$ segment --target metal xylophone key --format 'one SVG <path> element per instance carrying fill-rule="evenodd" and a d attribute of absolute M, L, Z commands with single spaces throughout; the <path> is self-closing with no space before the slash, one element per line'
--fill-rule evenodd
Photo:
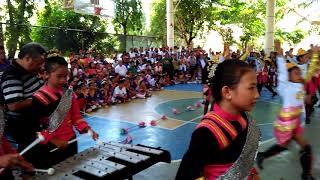
<path fill-rule="evenodd" d="M 58 179 L 91 179 L 123 179 L 132 178 L 133 175 L 149 167 L 158 162 L 170 162 L 170 155 L 168 151 L 163 150 L 155 148 L 147 147 L 140 145 L 132 145 L 116 143 L 103 143 L 103 144 L 94 148 L 90 148 L 69 158 L 53 167 L 56 169 L 56 174 L 51 177 L 44 175 L 38 177 L 38 179 L 49 179 L 53 178 Z"/>

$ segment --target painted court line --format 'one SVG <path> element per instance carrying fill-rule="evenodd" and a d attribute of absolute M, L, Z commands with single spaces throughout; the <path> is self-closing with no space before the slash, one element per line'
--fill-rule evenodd
<path fill-rule="evenodd" d="M 258 126 L 271 125 L 274 123 L 261 123 L 263 124 L 258 124 Z"/>
<path fill-rule="evenodd" d="M 179 125 L 172 130 L 175 130 L 185 125 L 186 124 L 190 123 L 197 124 L 199 123 L 193 121 L 196 120 L 204 115 L 199 115 L 201 116 L 198 116 L 190 120 L 186 121 L 183 122 L 185 123 L 183 123 L 180 125 Z"/>
<path fill-rule="evenodd" d="M 170 90 L 166 89 L 165 91 L 169 91 L 178 92 L 184 92 L 193 93 L 202 94 L 202 92 L 200 91 L 195 91 L 181 90 Z"/>
<path fill-rule="evenodd" d="M 162 115 L 158 113 L 155 109 L 155 108 L 161 104 L 170 102 L 171 101 L 181 100 L 190 99 L 202 99 L 199 97 L 193 97 L 191 98 L 179 98 L 168 100 L 167 100 L 160 102 L 153 106 L 153 112 L 161 117 Z M 170 117 L 167 117 L 171 120 L 180 121 L 178 122 L 183 122 L 183 123 L 179 125 L 174 128 L 170 129 L 171 130 L 175 130 L 180 127 L 186 124 L 187 123 L 192 123 L 199 124 L 191 121 L 193 121 L 197 119 L 198 117 L 199 119 L 199 116 L 197 117 L 187 121 L 182 120 Z M 171 108 L 174 108 L 170 106 L 168 106 Z M 174 89 L 173 91 L 175 91 Z"/>
<path fill-rule="evenodd" d="M 261 99 L 257 100 L 260 101 L 265 102 L 273 104 L 281 105 L 283 104 L 271 101 Z"/>
<path fill-rule="evenodd" d="M 107 120 L 110 121 L 116 120 L 115 121 L 123 122 L 135 125 L 139 125 L 133 122 L 119 119 L 115 118 L 113 118 L 113 120 L 111 120 L 105 117 L 99 115 L 95 115 L 87 114 L 86 115 L 91 117 L 94 118 L 94 117 Z M 155 126 L 151 126 L 153 127 L 161 129 L 172 130 L 172 129 L 164 127 Z"/>
<path fill-rule="evenodd" d="M 190 99 L 202 99 L 202 97 L 192 97 L 188 98 L 184 97 L 185 98 L 179 98 L 173 99 L 162 101 L 154 105 L 153 104 L 153 109 L 156 109 L 154 108 L 160 105 L 160 104 L 167 103 L 171 101 L 183 100 Z M 168 106 L 172 108 L 174 107 Z"/>

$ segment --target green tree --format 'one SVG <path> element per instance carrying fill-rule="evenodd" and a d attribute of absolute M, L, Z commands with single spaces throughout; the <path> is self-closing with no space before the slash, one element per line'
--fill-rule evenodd
<path fill-rule="evenodd" d="M 4 35 L 3 24 L 0 24 L 0 45 L 2 45 L 3 47 L 4 43 Z M 5 17 L 0 14 L 0 22 L 3 22 L 4 18 Z M 0 6 L 0 13 L 3 9 L 2 6 L 1 8 Z"/>
<path fill-rule="evenodd" d="M 133 35 L 137 35 L 142 33 L 144 29 L 144 16 L 142 10 L 142 5 L 140 0 L 114 0 L 115 6 L 115 16 L 112 22 L 114 26 L 114 28 L 117 34 L 121 32 L 124 36 L 121 40 L 121 50 L 126 50 L 127 45 L 127 36 L 128 34 Z"/>
<path fill-rule="evenodd" d="M 18 45 L 20 46 L 25 44 L 31 41 L 30 34 L 31 30 L 29 25 L 30 25 L 29 19 L 33 14 L 35 8 L 33 0 L 7 0 L 6 3 L 6 14 L 9 18 L 7 23 L 9 24 L 6 28 L 5 34 L 7 49 L 8 47 L 8 54 L 9 58 L 14 56 L 17 49 Z M 21 24 L 25 24 L 22 27 Z"/>
<path fill-rule="evenodd" d="M 265 2 L 261 0 L 249 2 L 245 2 L 237 0 L 232 0 L 230 1 L 223 1 L 223 6 L 218 7 L 216 6 L 212 8 L 213 13 L 216 20 L 221 25 L 217 25 L 217 23 L 212 24 L 213 29 L 222 28 L 227 25 L 232 25 L 240 27 L 243 31 L 243 35 L 240 38 L 242 48 L 246 47 L 249 42 L 253 43 L 256 39 L 260 37 L 264 34 L 265 28 L 264 22 L 265 18 Z"/>
<path fill-rule="evenodd" d="M 173 5 L 176 6 L 174 19 L 175 33 L 175 42 L 178 42 L 181 38 L 186 45 L 191 45 L 193 40 L 199 35 L 200 37 L 205 30 L 208 24 L 207 22 L 213 19 L 211 12 L 211 0 L 184 0 L 177 4 Z M 151 28 L 150 33 L 153 35 L 159 36 L 164 43 L 166 39 L 166 0 L 159 0 L 154 2 L 152 5 Z"/>
<path fill-rule="evenodd" d="M 229 46 L 235 43 L 235 41 L 233 35 L 233 31 L 230 27 L 226 28 L 220 27 L 215 29 L 220 35 L 221 36 L 224 43 L 225 44 L 229 45 Z"/>
<path fill-rule="evenodd" d="M 275 34 L 276 38 L 289 43 L 290 46 L 295 46 L 302 41 L 307 33 L 299 29 L 295 30 L 291 32 L 285 32 L 280 29 L 277 29 Z"/>
<path fill-rule="evenodd" d="M 231 25 L 242 28 L 243 34 L 240 39 L 243 47 L 246 47 L 248 43 L 254 44 L 256 40 L 265 34 L 266 5 L 266 1 L 264 0 L 247 1 L 239 0 L 184 0 L 179 3 L 175 13 L 175 32 L 177 36 L 183 39 L 186 44 L 190 44 L 190 40 L 208 30 L 216 30 L 223 35 L 227 35 L 225 29 Z M 165 0 L 158 0 L 153 5 L 151 23 L 151 34 L 163 37 L 165 40 L 166 30 L 166 5 Z M 286 5 L 290 0 L 277 0 L 276 17 L 276 21 L 282 19 L 285 14 Z M 231 33 L 229 33 L 228 38 L 231 38 Z"/>
<path fill-rule="evenodd" d="M 166 0 L 161 0 L 157 1 L 154 1 L 152 4 L 152 10 L 151 17 L 150 30 L 149 35 L 153 35 L 159 37 L 159 41 L 163 44 L 166 44 L 166 35 L 167 31 L 166 24 Z M 175 41 L 177 41 L 176 39 L 177 36 L 175 35 Z"/>
<path fill-rule="evenodd" d="M 203 33 L 206 26 L 206 22 L 210 21 L 214 18 L 211 13 L 211 1 L 207 0 L 184 0 L 179 2 L 179 4 L 176 9 L 175 14 L 175 28 L 179 37 L 184 40 L 185 44 L 188 46 L 192 44 L 193 39 L 202 34 Z"/>
<path fill-rule="evenodd" d="M 107 23 L 96 16 L 84 15 L 76 13 L 71 10 L 62 9 L 60 5 L 54 2 L 51 5 L 48 1 L 43 11 L 39 12 L 37 19 L 37 25 L 41 26 L 45 26 L 49 27 L 49 28 L 34 28 L 32 32 L 32 36 L 33 40 L 43 44 L 50 49 L 54 48 L 59 50 L 63 52 L 72 51 L 77 51 L 82 48 L 85 49 L 92 47 L 96 50 L 104 54 L 109 53 L 113 50 L 114 45 L 115 41 L 109 35 L 105 33 Z M 59 27 L 57 28 L 50 28 L 50 27 Z"/>

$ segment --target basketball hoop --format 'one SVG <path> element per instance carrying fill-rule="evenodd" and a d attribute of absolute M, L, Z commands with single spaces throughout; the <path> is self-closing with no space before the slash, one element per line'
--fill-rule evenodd
<path fill-rule="evenodd" d="M 65 0 L 64 3 L 64 8 L 69 9 L 73 9 L 74 7 L 74 1 L 72 0 Z"/>
<path fill-rule="evenodd" d="M 95 15 L 101 15 L 101 13 L 102 7 L 94 7 Z"/>
<path fill-rule="evenodd" d="M 311 24 L 316 25 L 320 25 L 320 20 L 317 21 L 316 19 L 314 22 L 313 20 Z"/>
<path fill-rule="evenodd" d="M 112 17 L 113 10 L 111 9 L 113 4 L 113 0 L 72 0 L 74 3 L 74 11 L 78 13 L 89 15 L 99 16 L 104 17 Z M 64 0 L 67 1 L 72 1 L 70 0 Z"/>

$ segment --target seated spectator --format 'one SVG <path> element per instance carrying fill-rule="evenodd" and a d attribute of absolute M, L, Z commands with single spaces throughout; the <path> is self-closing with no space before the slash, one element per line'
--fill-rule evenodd
<path fill-rule="evenodd" d="M 146 86 L 145 81 L 141 80 L 140 80 L 138 84 L 138 87 L 136 88 L 137 94 L 135 95 L 139 98 L 143 98 L 150 97 L 151 95 L 151 94 L 148 90 Z"/>
<path fill-rule="evenodd" d="M 149 83 L 151 87 L 151 90 L 157 90 L 155 91 L 161 90 L 161 84 L 159 82 L 159 76 L 157 75 L 152 75 L 151 79 L 150 79 Z"/>
<path fill-rule="evenodd" d="M 115 67 L 115 73 L 119 74 L 121 77 L 125 77 L 127 73 L 127 71 L 128 71 L 126 66 L 123 65 L 122 61 L 119 61 L 118 65 Z"/>
<path fill-rule="evenodd" d="M 75 93 L 76 97 L 76 99 L 78 102 L 79 107 L 80 111 L 86 112 L 86 104 L 87 102 L 86 97 L 82 90 L 84 90 L 81 88 L 85 85 L 81 84 L 76 84 L 78 85 L 73 86 L 73 89 Z"/>
<path fill-rule="evenodd" d="M 112 96 L 111 85 L 109 81 L 110 80 L 103 80 L 101 84 L 102 87 L 101 92 L 102 97 L 103 101 L 103 106 L 105 106 L 105 107 L 112 104 Z"/>
<path fill-rule="evenodd" d="M 88 112 L 91 111 L 95 110 L 101 107 L 100 103 L 101 97 L 100 92 L 98 92 L 96 87 L 96 83 L 91 81 L 90 83 L 89 81 L 89 88 L 87 98 L 87 110 Z"/>
<path fill-rule="evenodd" d="M 135 75 L 137 74 L 137 69 L 134 61 L 130 62 L 130 64 L 128 70 L 128 74 L 129 72 Z"/>
<path fill-rule="evenodd" d="M 124 85 L 124 80 L 120 80 L 118 85 L 114 90 L 112 99 L 113 103 L 122 103 L 127 102 L 128 98 L 126 88 Z"/>
<path fill-rule="evenodd" d="M 71 65 L 70 72 L 72 77 L 78 77 L 79 73 L 79 67 L 76 60 L 73 61 L 69 64 Z"/>
<path fill-rule="evenodd" d="M 125 85 L 128 96 L 128 99 L 135 99 L 136 97 L 135 89 L 131 87 L 130 80 L 129 78 L 126 78 L 124 82 L 124 87 Z"/>
<path fill-rule="evenodd" d="M 93 76 L 97 74 L 96 64 L 94 62 L 90 62 L 88 68 L 87 67 L 87 72 L 89 76 Z"/>
<path fill-rule="evenodd" d="M 154 73 L 160 75 L 163 73 L 163 68 L 160 62 L 158 61 L 156 64 L 155 68 L 154 66 Z"/>

